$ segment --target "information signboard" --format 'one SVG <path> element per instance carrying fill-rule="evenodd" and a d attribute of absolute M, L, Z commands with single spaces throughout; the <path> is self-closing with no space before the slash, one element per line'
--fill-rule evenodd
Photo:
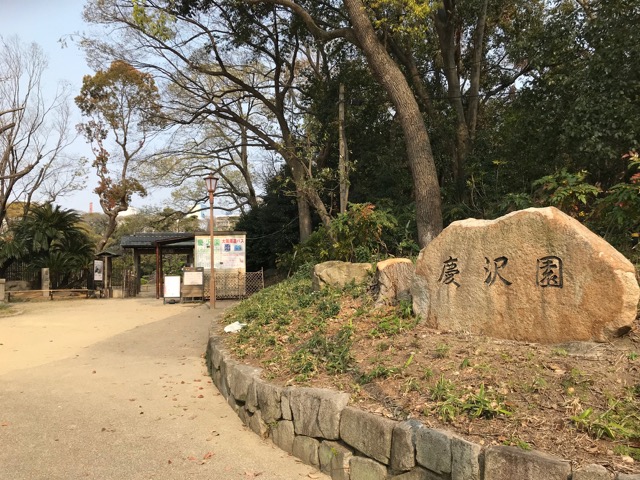
<path fill-rule="evenodd" d="M 243 234 L 233 234 L 223 235 L 217 234 L 214 239 L 214 261 L 216 270 L 227 270 L 246 271 L 246 236 Z M 195 263 L 196 267 L 204 267 L 205 270 L 210 270 L 210 236 L 195 236 Z"/>
<path fill-rule="evenodd" d="M 183 270 L 183 279 L 181 297 L 181 301 L 185 301 L 185 299 L 189 298 L 194 300 L 199 299 L 204 299 L 204 272 L 202 267 L 185 267 Z"/>
<path fill-rule="evenodd" d="M 93 267 L 94 275 L 94 281 L 98 282 L 102 282 L 103 281 L 104 271 L 104 262 L 100 260 L 94 260 L 94 269 Z"/>
<path fill-rule="evenodd" d="M 186 286 L 200 286 L 204 284 L 203 272 L 202 270 L 198 271 L 186 271 L 185 269 L 184 273 L 183 284 Z"/>

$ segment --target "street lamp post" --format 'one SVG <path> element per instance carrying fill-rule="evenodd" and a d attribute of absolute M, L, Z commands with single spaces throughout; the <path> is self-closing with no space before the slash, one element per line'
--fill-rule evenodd
<path fill-rule="evenodd" d="M 213 309 L 215 309 L 216 298 L 215 279 L 214 256 L 214 193 L 219 179 L 210 174 L 205 179 L 206 184 L 209 195 L 210 209 L 210 304 Z"/>

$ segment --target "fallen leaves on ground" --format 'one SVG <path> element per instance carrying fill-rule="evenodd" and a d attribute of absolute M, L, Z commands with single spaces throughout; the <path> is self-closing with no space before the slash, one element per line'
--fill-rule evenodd
<path fill-rule="evenodd" d="M 263 368 L 263 375 L 279 386 L 292 385 L 333 389 L 350 393 L 352 406 L 398 420 L 413 418 L 432 428 L 452 431 L 479 445 L 509 445 L 546 452 L 569 461 L 576 467 L 594 462 L 623 473 L 640 472 L 640 444 L 633 438 L 595 438 L 593 432 L 614 405 L 635 406 L 640 400 L 640 324 L 636 324 L 629 334 L 608 343 L 577 342 L 559 345 L 544 345 L 497 339 L 463 333 L 435 331 L 421 323 L 404 326 L 398 321 L 397 333 L 387 334 L 393 325 L 387 319 L 399 319 L 393 308 L 374 310 L 370 316 L 357 314 L 360 300 L 342 298 L 341 313 L 322 322 L 322 333 L 327 345 L 334 345 L 345 325 L 352 326 L 348 359 L 338 348 L 331 352 L 333 365 L 339 361 L 350 362 L 344 373 L 330 373 L 325 367 L 328 362 L 323 360 L 303 365 L 307 370 L 304 374 L 289 368 L 301 357 L 300 352 L 310 355 L 320 321 L 314 316 L 303 316 L 291 311 L 286 324 L 275 322 L 261 327 L 263 337 L 253 336 L 245 343 L 236 342 L 237 337 L 223 336 L 229 349 L 244 363 Z M 626 418 L 638 424 L 640 417 L 631 411 Z M 613 417 L 602 429 L 617 426 Z M 629 462 L 631 453 L 638 458 L 634 463 Z"/>

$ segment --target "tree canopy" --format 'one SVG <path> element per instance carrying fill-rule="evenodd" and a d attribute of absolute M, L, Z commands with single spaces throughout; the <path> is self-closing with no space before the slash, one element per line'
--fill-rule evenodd
<path fill-rule="evenodd" d="M 136 177 L 136 163 L 142 160 L 144 153 L 143 149 L 153 134 L 159 122 L 160 111 L 158 90 L 151 75 L 139 71 L 124 61 L 114 60 L 106 71 L 100 70 L 94 76 L 85 75 L 80 93 L 75 99 L 76 104 L 87 121 L 78 127 L 92 147 L 95 156 L 93 163 L 99 182 L 95 190 L 99 197 L 100 204 L 109 221 L 98 245 L 98 250 L 102 249 L 116 228 L 116 219 L 119 213 L 128 210 L 133 194 L 146 196 L 146 189 Z M 113 139 L 113 148 L 109 148 L 104 144 L 111 132 Z"/>
<path fill-rule="evenodd" d="M 522 206 L 555 204 L 605 235 L 630 236 L 638 225 L 632 218 L 638 164 L 630 160 L 638 146 L 639 80 L 633 59 L 638 57 L 640 8 L 632 0 L 518 0 L 442 2 L 387 0 L 212 0 L 149 1 L 89 0 L 84 14 L 88 22 L 113 29 L 114 36 L 83 38 L 83 46 L 97 65 L 121 65 L 157 80 L 150 116 L 172 129 L 171 144 L 159 149 L 148 167 L 167 185 L 180 186 L 193 206 L 202 200 L 201 177 L 209 173 L 219 174 L 226 207 L 244 210 L 246 226 L 259 238 L 281 231 L 289 244 L 290 222 L 297 217 L 298 240 L 308 239 L 319 225 L 334 245 L 340 242 L 338 227 L 370 210 L 361 205 L 376 204 L 375 215 L 366 218 L 395 218 L 395 240 L 381 236 L 380 241 L 404 251 L 411 242 L 424 247 L 448 222 L 465 217 L 493 217 Z M 340 215 L 341 162 L 347 160 L 349 199 L 356 203 L 351 215 Z M 275 252 L 263 244 L 261 263 L 273 266 Z M 616 228 L 602 218 L 617 218 Z M 295 201 L 295 213 L 289 211 L 290 199 Z"/>

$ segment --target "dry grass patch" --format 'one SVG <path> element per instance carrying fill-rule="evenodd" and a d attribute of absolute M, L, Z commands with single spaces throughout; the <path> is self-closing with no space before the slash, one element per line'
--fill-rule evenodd
<path fill-rule="evenodd" d="M 226 315 L 226 324 L 238 320 L 248 325 L 240 332 L 226 337 L 229 348 L 238 359 L 264 369 L 264 376 L 274 383 L 331 388 L 351 393 L 354 406 L 398 420 L 415 418 L 432 427 L 452 430 L 476 443 L 484 445 L 510 445 L 544 451 L 571 461 L 576 465 L 595 463 L 620 472 L 640 472 L 640 426 L 640 339 L 635 328 L 625 337 L 606 344 L 580 342 L 560 345 L 543 345 L 501 340 L 465 334 L 430 330 L 413 315 L 409 304 L 376 309 L 366 286 L 351 286 L 339 291 L 331 289 L 313 293 L 306 272 L 259 293 L 242 303 Z"/>

